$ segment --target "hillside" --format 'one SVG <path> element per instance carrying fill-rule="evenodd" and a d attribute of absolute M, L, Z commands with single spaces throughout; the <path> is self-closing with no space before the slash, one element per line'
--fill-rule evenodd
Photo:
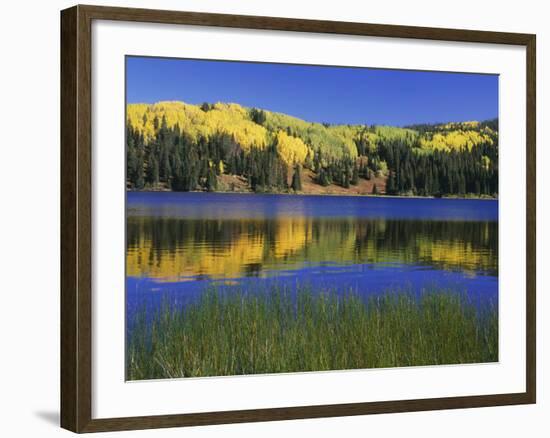
<path fill-rule="evenodd" d="M 131 104 L 127 106 L 128 188 L 136 190 L 204 190 L 318 193 L 339 194 L 379 194 L 433 196 L 496 196 L 498 184 L 498 121 L 452 123 L 410 126 L 406 128 L 369 125 L 334 125 L 310 122 L 285 114 L 228 103 L 194 105 L 181 102 L 159 102 L 154 104 Z"/>

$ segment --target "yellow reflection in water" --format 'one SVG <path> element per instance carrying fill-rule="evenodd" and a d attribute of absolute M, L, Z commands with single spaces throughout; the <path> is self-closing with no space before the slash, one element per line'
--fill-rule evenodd
<path fill-rule="evenodd" d="M 217 220 L 178 219 L 174 218 L 128 218 L 127 276 L 145 276 L 168 281 L 179 280 L 199 276 L 221 279 L 234 278 L 246 275 L 263 275 L 266 270 L 297 269 L 308 263 L 356 264 L 361 263 L 410 263 L 434 265 L 444 269 L 458 269 L 471 274 L 479 270 L 489 271 L 497 269 L 496 224 L 482 223 L 362 220 L 355 218 L 323 219 L 299 216 L 290 216 L 273 219 Z"/>

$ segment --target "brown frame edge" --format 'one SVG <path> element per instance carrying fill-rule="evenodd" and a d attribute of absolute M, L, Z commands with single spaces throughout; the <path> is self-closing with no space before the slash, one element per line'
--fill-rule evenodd
<path fill-rule="evenodd" d="M 536 79 L 536 35 L 525 34 L 312 20 L 122 8 L 77 5 L 61 12 L 61 427 L 76 432 L 92 432 L 298 419 L 448 409 L 527 404 L 536 403 Z M 526 392 L 519 393 L 312 406 L 137 417 L 92 419 L 91 255 L 91 178 L 92 172 L 91 147 L 91 22 L 100 19 L 109 20 L 306 32 L 517 45 L 525 46 L 527 53 L 527 139 L 527 286 L 526 355 Z"/>

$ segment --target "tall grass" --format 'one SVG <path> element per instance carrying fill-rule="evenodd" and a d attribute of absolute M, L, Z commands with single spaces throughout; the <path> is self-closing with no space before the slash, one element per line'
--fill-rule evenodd
<path fill-rule="evenodd" d="M 279 286 L 274 286 L 263 292 L 234 291 L 227 293 L 214 289 L 207 290 L 198 301 L 181 308 L 172 306 L 167 302 L 151 316 L 145 309 L 137 313 L 127 344 L 127 376 L 129 380 L 309 371 L 446 364 L 492 362 L 498 361 L 498 314 L 494 305 L 482 309 L 471 303 L 460 293 L 444 290 L 423 291 L 420 295 L 401 291 L 392 291 L 364 300 L 355 293 L 337 294 L 333 292 L 314 293 L 305 286 L 295 291 Z"/>

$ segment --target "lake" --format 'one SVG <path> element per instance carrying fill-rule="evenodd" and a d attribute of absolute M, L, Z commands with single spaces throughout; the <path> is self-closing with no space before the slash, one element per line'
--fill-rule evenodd
<path fill-rule="evenodd" d="M 307 285 L 313 289 L 340 292 L 352 290 L 364 296 L 381 293 L 391 288 L 418 292 L 426 288 L 450 288 L 464 292 L 476 303 L 498 299 L 498 201 L 479 200 L 328 196 L 153 192 L 127 192 L 127 248 L 126 281 L 127 315 L 131 315 L 139 307 L 159 304 L 166 299 L 183 306 L 213 285 L 221 289 L 259 290 L 274 282 L 288 286 Z"/>

